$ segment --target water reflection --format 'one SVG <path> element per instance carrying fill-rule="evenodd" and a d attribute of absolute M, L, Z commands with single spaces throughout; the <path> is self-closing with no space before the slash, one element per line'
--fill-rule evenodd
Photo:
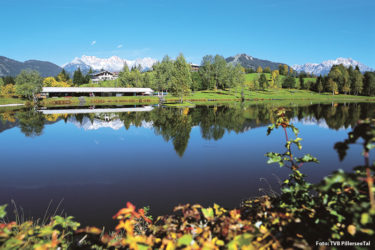
<path fill-rule="evenodd" d="M 41 217 L 51 199 L 57 202 L 64 198 L 63 208 L 66 212 L 86 224 L 101 226 L 112 225 L 111 216 L 129 200 L 139 207 L 150 205 L 154 216 L 169 213 L 174 206 L 180 203 L 198 203 L 208 206 L 215 202 L 229 208 L 237 206 L 241 199 L 259 195 L 259 188 L 271 185 L 273 190 L 279 190 L 277 179 L 284 179 L 289 171 L 267 165 L 266 152 L 280 152 L 283 148 L 283 133 L 279 131 L 267 136 L 265 126 L 275 121 L 274 111 L 281 105 L 271 104 L 245 105 L 233 104 L 230 105 L 200 106 L 193 108 L 154 107 L 147 112 L 109 112 L 109 109 L 134 108 L 130 107 L 108 107 L 102 112 L 91 108 L 89 113 L 78 113 L 79 106 L 68 111 L 64 108 L 47 109 L 42 112 L 35 110 L 6 111 L 0 113 L 0 149 L 1 155 L 0 204 L 10 203 L 11 198 L 28 210 L 28 216 Z M 359 162 L 362 148 L 350 148 L 344 161 L 340 162 L 333 147 L 335 143 L 347 139 L 347 128 L 354 126 L 359 118 L 374 117 L 375 104 L 365 104 L 347 103 L 340 104 L 288 105 L 286 114 L 301 131 L 304 153 L 310 153 L 318 158 L 321 162 L 317 167 L 307 168 L 305 172 L 311 182 L 316 182 L 338 168 L 349 170 Z M 267 185 L 261 184 L 260 179 L 267 180 Z"/>
<path fill-rule="evenodd" d="M 228 132 L 242 133 L 252 128 L 266 125 L 275 122 L 274 112 L 279 107 L 273 104 L 257 105 L 231 104 L 231 105 L 199 106 L 195 108 L 183 108 L 140 106 L 133 106 L 97 108 L 58 108 L 38 110 L 7 111 L 0 114 L 0 132 L 18 125 L 23 134 L 28 137 L 40 136 L 43 132 L 45 124 L 50 124 L 63 120 L 67 123 L 72 123 L 86 130 L 96 129 L 107 127 L 117 130 L 123 127 L 127 130 L 132 126 L 139 127 L 153 127 L 155 134 L 163 137 L 166 142 L 171 141 L 177 154 L 183 156 L 188 144 L 192 128 L 196 126 L 200 128 L 202 138 L 208 140 L 220 140 Z M 291 119 L 297 120 L 307 124 L 311 123 L 337 130 L 355 125 L 358 120 L 370 117 L 374 117 L 375 105 L 370 103 L 347 103 L 337 104 L 294 105 L 287 107 L 286 115 Z"/>

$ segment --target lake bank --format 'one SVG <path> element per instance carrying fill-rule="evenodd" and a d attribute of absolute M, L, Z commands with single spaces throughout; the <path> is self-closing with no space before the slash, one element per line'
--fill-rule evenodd
<path fill-rule="evenodd" d="M 346 95 L 341 94 L 337 95 L 333 95 L 330 93 L 318 93 L 307 90 L 271 89 L 260 91 L 255 91 L 243 90 L 239 89 L 200 91 L 193 92 L 188 96 L 183 96 L 183 101 L 194 104 L 205 105 L 209 105 L 217 103 L 240 102 L 275 102 L 286 103 L 290 102 L 297 103 L 318 103 L 341 102 L 375 102 L 375 97 L 362 96 Z M 158 104 L 161 99 L 157 96 L 124 96 L 120 97 L 86 97 L 82 98 L 74 97 L 46 98 L 39 101 L 39 105 L 44 107 L 75 106 L 79 105 L 84 106 L 115 105 L 145 105 Z M 19 104 L 27 104 L 26 100 L 15 98 L 0 98 L 0 105 Z M 169 95 L 163 97 L 164 103 L 179 103 L 182 98 Z"/>
<path fill-rule="evenodd" d="M 243 97 L 244 101 L 250 102 L 263 101 L 277 101 L 284 100 L 295 101 L 320 101 L 329 102 L 333 101 L 338 102 L 375 102 L 375 97 L 347 95 L 333 95 L 329 93 L 323 93 L 321 94 L 307 90 L 271 89 L 263 91 L 254 91 L 244 90 L 241 95 L 242 89 L 227 89 L 229 90 L 205 91 L 199 91 L 193 92 L 189 95 L 183 97 L 183 100 L 191 102 L 195 104 L 201 104 L 205 103 L 210 104 L 216 102 L 241 102 Z M 159 97 L 155 96 L 131 96 L 127 97 L 85 97 L 86 104 L 111 104 L 115 103 L 138 104 L 155 104 L 159 103 Z M 78 98 L 50 98 L 42 101 L 41 103 L 46 106 L 52 105 L 71 104 L 79 104 Z M 180 102 L 180 97 L 167 95 L 163 97 L 166 103 L 175 102 Z"/>

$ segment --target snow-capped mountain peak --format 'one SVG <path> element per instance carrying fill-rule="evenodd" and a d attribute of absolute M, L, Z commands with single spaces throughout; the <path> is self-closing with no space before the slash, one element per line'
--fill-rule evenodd
<path fill-rule="evenodd" d="M 72 73 L 79 68 L 85 73 L 87 73 L 91 67 L 94 71 L 96 70 L 100 70 L 102 69 L 110 71 L 115 72 L 121 71 L 125 63 L 127 64 L 129 68 L 140 65 L 144 69 L 151 68 L 153 64 L 157 62 L 157 60 L 149 57 L 134 59 L 136 60 L 131 60 L 123 59 L 117 56 L 112 56 L 108 58 L 100 58 L 93 56 L 84 55 L 81 57 L 76 57 L 70 62 L 62 66 L 67 72 Z"/>
<path fill-rule="evenodd" d="M 332 60 L 323 61 L 323 62 L 319 64 L 317 63 L 308 63 L 301 65 L 293 65 L 292 68 L 297 71 L 300 72 L 304 71 L 304 72 L 317 75 L 324 75 L 328 74 L 332 66 L 342 64 L 346 67 L 352 66 L 354 67 L 358 66 L 361 72 L 369 71 L 373 71 L 373 69 L 351 58 L 347 58 L 339 57 L 338 59 Z"/>

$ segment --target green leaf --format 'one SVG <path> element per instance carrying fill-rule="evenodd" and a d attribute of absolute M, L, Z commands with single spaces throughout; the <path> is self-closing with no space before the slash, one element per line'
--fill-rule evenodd
<path fill-rule="evenodd" d="M 319 163 L 319 162 L 316 157 L 311 156 L 313 155 L 308 154 L 304 155 L 304 156 L 300 158 L 296 158 L 296 161 L 299 162 L 307 163 L 308 162 L 312 162 Z"/>
<path fill-rule="evenodd" d="M 0 206 L 0 219 L 3 219 L 6 215 L 6 211 L 5 210 L 7 206 L 7 204 Z"/>
<path fill-rule="evenodd" d="M 210 220 L 213 219 L 214 215 L 214 211 L 211 207 L 209 208 L 202 208 L 202 212 L 206 219 Z"/>
<path fill-rule="evenodd" d="M 302 145 L 301 145 L 300 141 L 302 141 L 302 138 L 297 137 L 296 139 L 292 141 L 298 148 L 300 151 L 302 149 Z"/>
<path fill-rule="evenodd" d="M 22 244 L 24 243 L 23 241 L 18 239 L 14 237 L 13 237 L 9 239 L 3 244 L 5 245 L 2 245 L 3 249 L 19 249 Z"/>
<path fill-rule="evenodd" d="M 297 137 L 299 133 L 299 129 L 297 128 L 292 124 L 290 124 L 290 126 L 292 130 L 296 137 Z"/>
<path fill-rule="evenodd" d="M 46 236 L 51 236 L 53 232 L 53 227 L 51 226 L 45 226 L 41 228 L 40 231 L 39 236 L 43 237 Z"/>
<path fill-rule="evenodd" d="M 80 223 L 73 221 L 73 218 L 75 217 L 69 216 L 65 218 L 60 216 L 56 216 L 52 219 L 54 220 L 53 226 L 58 226 L 58 225 L 66 229 L 69 227 L 75 230 L 80 226 Z"/>
<path fill-rule="evenodd" d="M 361 218 L 361 224 L 365 225 L 366 224 L 369 222 L 370 218 L 369 214 L 367 213 L 362 213 Z"/>
<path fill-rule="evenodd" d="M 150 247 L 142 244 L 137 244 L 137 249 L 140 250 L 145 250 L 150 249 Z"/>
<path fill-rule="evenodd" d="M 287 141 L 285 145 L 285 146 L 289 151 L 290 149 L 290 147 L 292 143 L 296 145 L 300 151 L 302 148 L 302 146 L 300 142 L 303 139 L 298 137 L 296 139 Z"/>
<path fill-rule="evenodd" d="M 270 152 L 264 155 L 270 158 L 268 159 L 267 163 L 269 164 L 274 163 L 279 163 L 280 167 L 284 166 L 283 158 L 281 154 L 272 152 Z"/>
<path fill-rule="evenodd" d="M 177 244 L 178 247 L 185 246 L 183 245 L 188 246 L 189 246 L 193 240 L 193 239 L 192 235 L 188 234 L 186 234 L 184 235 L 178 239 Z"/>
<path fill-rule="evenodd" d="M 336 212 L 338 211 L 332 210 L 331 209 L 330 214 L 336 216 L 338 220 L 338 222 L 342 222 L 345 218 L 341 215 Z"/>
<path fill-rule="evenodd" d="M 252 241 L 254 237 L 254 236 L 248 233 L 244 233 L 244 234 L 236 236 L 234 239 L 227 244 L 227 248 L 230 249 L 241 249 L 243 245 L 244 246 L 248 246 L 251 245 Z"/>

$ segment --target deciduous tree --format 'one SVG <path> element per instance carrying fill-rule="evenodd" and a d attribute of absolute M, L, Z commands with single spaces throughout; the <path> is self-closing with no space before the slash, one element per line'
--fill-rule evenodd
<path fill-rule="evenodd" d="M 205 89 L 213 89 L 215 88 L 215 84 L 213 76 L 213 64 L 214 60 L 212 55 L 208 55 L 204 56 L 201 63 L 201 67 L 199 68 L 199 72 L 202 82 L 202 88 Z"/>
<path fill-rule="evenodd" d="M 363 82 L 363 93 L 369 96 L 375 96 L 375 73 L 373 72 L 365 72 Z"/>
<path fill-rule="evenodd" d="M 259 85 L 260 89 L 264 90 L 268 87 L 268 83 L 266 77 L 264 73 L 263 72 L 260 76 L 259 81 Z"/>
<path fill-rule="evenodd" d="M 7 84 L 9 85 L 4 85 L 0 87 L 0 95 L 4 97 L 12 97 L 16 95 L 15 86 L 12 84 Z"/>
<path fill-rule="evenodd" d="M 281 88 L 282 86 L 280 79 L 279 72 L 278 70 L 273 70 L 271 74 L 271 78 L 273 83 L 273 87 L 274 86 L 278 88 Z"/>
<path fill-rule="evenodd" d="M 125 62 L 123 67 L 121 71 L 119 72 L 118 81 L 119 85 L 122 87 L 126 87 L 128 85 L 130 73 L 129 68 L 126 62 Z"/>
<path fill-rule="evenodd" d="M 202 79 L 200 74 L 198 73 L 200 72 L 191 72 L 192 82 L 192 83 L 191 87 L 192 91 L 196 91 L 202 89 L 203 87 Z"/>
<path fill-rule="evenodd" d="M 358 70 L 354 70 L 351 80 L 351 89 L 355 95 L 357 95 L 362 93 L 363 85 L 363 77 L 362 73 Z"/>
<path fill-rule="evenodd" d="M 16 81 L 16 94 L 24 97 L 31 100 L 32 99 L 36 100 L 36 94 L 38 93 L 42 90 L 43 82 L 43 78 L 39 75 L 40 74 L 36 71 L 23 70 L 16 78 L 15 83 Z"/>
<path fill-rule="evenodd" d="M 67 82 L 59 81 L 55 81 L 57 80 L 53 77 L 48 77 L 43 80 L 43 86 L 46 87 L 70 87 L 71 85 Z"/>
<path fill-rule="evenodd" d="M 293 76 L 294 73 L 293 68 L 290 67 L 289 70 L 289 74 Z"/>
<path fill-rule="evenodd" d="M 159 62 L 153 65 L 153 66 L 155 73 L 156 90 L 163 92 L 165 90 L 169 90 L 171 83 L 173 75 L 173 62 L 168 55 L 166 55 L 161 62 Z"/>
<path fill-rule="evenodd" d="M 344 89 L 350 91 L 350 84 L 349 75 L 347 69 L 342 64 L 338 65 L 333 65 L 328 75 L 328 77 L 332 79 L 337 85 L 338 89 L 337 91 L 344 93 L 345 93 Z"/>
<path fill-rule="evenodd" d="M 154 88 L 154 83 L 153 85 L 154 81 L 153 72 L 146 72 L 142 74 L 143 76 L 143 86 L 141 87 Z"/>
<path fill-rule="evenodd" d="M 190 93 L 190 89 L 192 81 L 191 78 L 190 66 L 186 61 L 182 53 L 176 59 L 173 64 L 172 76 L 171 83 L 170 91 L 173 95 L 178 96 L 181 98 L 181 102 L 182 102 L 183 95 L 184 96 Z"/>
<path fill-rule="evenodd" d="M 332 91 L 332 95 L 336 94 L 334 93 L 338 91 L 338 86 L 336 82 L 330 78 L 329 77 L 326 83 L 327 85 L 327 89 L 330 91 Z"/>
<path fill-rule="evenodd" d="M 284 64 L 282 65 L 281 63 L 279 66 L 279 71 L 280 75 L 287 75 L 288 73 L 288 66 Z"/>
<path fill-rule="evenodd" d="M 245 80 L 244 75 L 245 70 L 242 66 L 238 64 L 234 66 L 232 64 L 228 64 L 222 56 L 218 55 L 214 56 L 208 55 L 204 57 L 203 56 L 202 65 L 199 70 L 199 73 L 201 77 L 202 83 L 202 87 L 205 89 L 219 89 L 217 88 L 223 89 L 231 87 L 235 87 L 243 84 Z"/>

